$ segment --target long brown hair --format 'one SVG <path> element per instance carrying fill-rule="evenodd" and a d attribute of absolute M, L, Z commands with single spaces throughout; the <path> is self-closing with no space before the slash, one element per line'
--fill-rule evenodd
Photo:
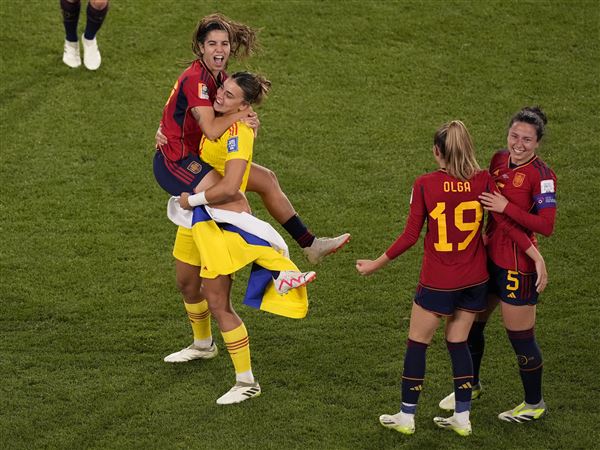
<path fill-rule="evenodd" d="M 209 32 L 215 30 L 227 31 L 231 47 L 231 55 L 235 57 L 245 58 L 251 55 L 258 49 L 257 34 L 257 30 L 241 23 L 236 22 L 219 13 L 215 13 L 202 18 L 199 22 L 193 34 L 192 41 L 192 50 L 196 56 L 200 59 L 202 58 L 201 47 L 204 43 Z"/>
<path fill-rule="evenodd" d="M 446 163 L 446 170 L 448 174 L 460 180 L 464 181 L 470 179 L 480 168 L 475 157 L 474 147 L 472 139 L 465 125 L 460 120 L 455 120 L 441 126 L 436 132 L 434 136 L 434 144 L 439 150 Z"/>

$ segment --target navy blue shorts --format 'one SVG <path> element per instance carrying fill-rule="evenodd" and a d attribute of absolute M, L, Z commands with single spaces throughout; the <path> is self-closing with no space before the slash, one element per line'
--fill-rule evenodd
<path fill-rule="evenodd" d="M 414 299 L 415 303 L 425 309 L 436 314 L 444 316 L 452 316 L 457 309 L 473 312 L 481 312 L 487 309 L 487 282 L 478 285 L 456 290 L 452 290 L 446 291 L 429 289 L 419 284 Z"/>
<path fill-rule="evenodd" d="M 498 296 L 503 302 L 518 306 L 523 305 L 535 305 L 538 301 L 538 294 L 535 284 L 537 277 L 536 273 L 523 274 L 518 272 L 501 268 L 489 260 L 488 266 L 488 270 L 490 274 L 489 286 L 488 287 L 490 293 Z"/>
<path fill-rule="evenodd" d="M 155 177 L 158 183 L 165 191 L 174 196 L 178 196 L 185 192 L 192 192 L 199 183 L 214 167 L 201 160 L 197 154 L 191 154 L 187 157 L 176 162 L 171 161 L 164 157 L 161 151 L 156 151 L 154 158 L 153 167 Z"/>

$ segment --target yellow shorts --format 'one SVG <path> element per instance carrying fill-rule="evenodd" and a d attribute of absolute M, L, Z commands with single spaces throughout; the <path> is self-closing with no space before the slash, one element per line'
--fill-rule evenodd
<path fill-rule="evenodd" d="M 178 260 L 187 264 L 200 267 L 201 263 L 200 254 L 194 242 L 191 229 L 186 228 L 179 226 L 177 232 L 173 250 L 173 256 Z"/>

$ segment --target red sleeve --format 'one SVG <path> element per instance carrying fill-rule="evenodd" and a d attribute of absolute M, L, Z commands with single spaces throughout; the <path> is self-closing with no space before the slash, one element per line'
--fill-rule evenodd
<path fill-rule="evenodd" d="M 413 186 L 409 214 L 405 228 L 403 232 L 389 248 L 384 252 L 389 259 L 394 259 L 399 256 L 418 241 L 420 233 L 424 223 L 427 213 L 425 206 L 422 187 L 417 179 Z"/>
<path fill-rule="evenodd" d="M 188 103 L 188 108 L 200 107 L 205 106 L 212 107 L 212 103 L 209 95 L 208 86 L 197 77 L 189 77 L 183 84 L 182 89 Z"/>
<path fill-rule="evenodd" d="M 512 203 L 509 202 L 504 210 L 504 214 L 520 225 L 536 233 L 539 233 L 545 236 L 550 236 L 552 233 L 554 228 L 556 213 L 556 208 L 546 208 L 539 210 L 537 214 L 528 213 Z"/>

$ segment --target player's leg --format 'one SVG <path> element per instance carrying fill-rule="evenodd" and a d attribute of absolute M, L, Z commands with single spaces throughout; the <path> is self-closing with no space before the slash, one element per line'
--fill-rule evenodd
<path fill-rule="evenodd" d="M 480 369 L 484 354 L 485 344 L 484 329 L 489 319 L 495 310 L 500 300 L 496 293 L 493 275 L 488 284 L 489 292 L 487 296 L 487 306 L 485 310 L 477 314 L 469 332 L 467 341 L 473 365 L 473 375 L 472 400 L 478 398 L 482 392 L 482 387 L 479 376 L 480 374 Z M 439 407 L 447 411 L 454 410 L 455 402 L 455 396 L 453 391 L 439 402 Z"/>
<path fill-rule="evenodd" d="M 63 58 L 63 62 L 70 67 L 75 68 L 79 67 L 81 64 L 81 60 L 78 40 L 77 29 L 81 6 L 80 0 L 60 0 L 60 5 L 63 17 L 63 22 L 65 30 L 65 37 Z"/>
<path fill-rule="evenodd" d="M 502 301 L 501 306 L 503 319 L 509 339 L 516 355 L 524 391 L 524 402 L 512 409 L 499 414 L 499 418 L 504 421 L 520 423 L 538 419 L 546 413 L 546 407 L 542 394 L 542 383 L 543 361 L 541 352 L 536 340 L 534 330 L 536 311 L 536 304 L 517 305 Z"/>
<path fill-rule="evenodd" d="M 217 356 L 218 350 L 213 341 L 211 330 L 211 319 L 208 304 L 201 292 L 200 263 L 200 258 L 190 230 L 179 226 L 173 252 L 176 259 L 176 279 L 178 288 L 182 294 L 187 315 L 191 324 L 194 342 L 189 346 L 164 358 L 165 362 L 173 363 L 190 361 L 198 359 L 209 359 Z"/>
<path fill-rule="evenodd" d="M 84 58 L 84 64 L 87 69 L 92 70 L 98 69 L 101 63 L 101 57 L 96 40 L 96 36 L 104 21 L 108 12 L 109 6 L 109 0 L 89 0 L 86 11 L 87 15 L 86 26 L 82 39 Z"/>
<path fill-rule="evenodd" d="M 229 404 L 238 403 L 259 395 L 262 390 L 252 374 L 248 332 L 244 324 L 232 307 L 230 299 L 231 281 L 230 276 L 218 276 L 213 279 L 203 278 L 203 292 L 207 299 L 211 313 L 216 320 L 233 363 L 236 375 L 236 383 L 231 389 L 217 400 L 217 404 Z"/>
<path fill-rule="evenodd" d="M 474 312 L 457 309 L 452 316 L 447 319 L 445 328 L 446 342 L 452 364 L 454 387 L 455 408 L 453 415 L 447 418 L 443 417 L 435 417 L 434 421 L 439 427 L 452 430 L 462 436 L 467 436 L 471 434 L 470 416 L 473 372 L 473 366 L 467 342 L 467 338 L 475 317 Z"/>
<path fill-rule="evenodd" d="M 423 389 L 423 384 L 425 376 L 426 360 L 426 350 L 440 322 L 440 317 L 431 311 L 425 309 L 417 304 L 413 303 L 410 322 L 408 339 L 406 348 L 402 380 L 402 400 L 400 413 L 392 415 L 383 415 L 379 417 L 380 422 L 384 427 L 393 429 L 404 434 L 413 434 L 415 430 L 415 424 L 414 419 L 420 394 Z"/>
<path fill-rule="evenodd" d="M 309 261 L 314 264 L 318 263 L 326 256 L 336 251 L 346 244 L 350 238 L 350 234 L 344 234 L 335 238 L 316 238 L 303 222 L 281 188 L 274 172 L 253 162 L 251 169 L 247 186 L 247 190 L 258 194 L 272 217 L 276 219 L 300 246 Z"/>

